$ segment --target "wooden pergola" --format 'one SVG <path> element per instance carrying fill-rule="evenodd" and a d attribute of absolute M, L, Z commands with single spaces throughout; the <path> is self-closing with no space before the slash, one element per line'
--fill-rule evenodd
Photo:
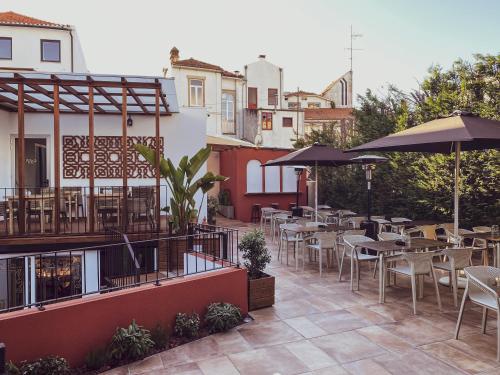
<path fill-rule="evenodd" d="M 171 115 L 164 91 L 162 89 L 163 78 L 108 75 L 91 75 L 71 73 L 50 74 L 46 73 L 0 73 L 0 109 L 18 113 L 18 163 L 19 213 L 19 234 L 25 234 L 25 113 L 53 113 L 54 151 L 55 233 L 60 233 L 61 166 L 60 153 L 61 148 L 60 121 L 60 114 L 80 114 L 88 116 L 89 151 L 89 203 L 93 208 L 94 202 L 95 175 L 94 164 L 94 115 L 121 115 L 122 142 L 122 171 L 124 192 L 128 187 L 127 174 L 128 167 L 127 156 L 127 123 L 128 115 L 155 116 L 155 135 L 156 147 L 160 148 L 160 116 Z M 156 222 L 160 223 L 160 169 L 160 150 L 157 148 L 155 169 L 156 187 Z M 92 215 L 89 219 L 90 232 L 95 232 L 95 221 Z M 124 199 L 124 223 L 126 223 L 127 207 L 127 199 Z"/>

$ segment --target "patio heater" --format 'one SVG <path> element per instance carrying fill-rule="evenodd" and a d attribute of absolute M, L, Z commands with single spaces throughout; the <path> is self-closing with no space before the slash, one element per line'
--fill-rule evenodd
<path fill-rule="evenodd" d="M 366 229 L 367 236 L 376 239 L 377 230 L 376 229 L 377 223 L 371 220 L 372 191 L 372 176 L 377 164 L 382 163 L 388 160 L 387 158 L 379 156 L 373 155 L 363 155 L 350 159 L 355 162 L 362 164 L 362 167 L 365 172 L 365 174 L 367 185 L 367 220 L 362 222 L 360 226 L 362 229 Z"/>
<path fill-rule="evenodd" d="M 303 215 L 303 209 L 299 207 L 299 199 L 300 179 L 303 172 L 306 167 L 304 166 L 293 166 L 290 168 L 293 168 L 296 176 L 296 204 L 294 208 L 292 210 L 292 216 L 298 217 L 302 217 Z"/>

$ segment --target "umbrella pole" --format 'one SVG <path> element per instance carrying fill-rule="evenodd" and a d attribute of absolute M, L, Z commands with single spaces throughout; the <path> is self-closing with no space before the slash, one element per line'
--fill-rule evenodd
<path fill-rule="evenodd" d="M 316 160 L 315 165 L 315 175 L 316 173 L 315 180 L 315 222 L 318 222 L 318 164 Z"/>
<path fill-rule="evenodd" d="M 460 162 L 461 142 L 459 141 L 455 143 L 455 160 L 454 189 L 455 187 L 454 194 L 454 235 L 458 237 L 459 219 L 459 194 L 460 172 Z"/>

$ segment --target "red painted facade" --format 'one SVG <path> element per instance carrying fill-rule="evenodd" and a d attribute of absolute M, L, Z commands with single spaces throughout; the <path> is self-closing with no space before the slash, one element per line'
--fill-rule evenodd
<path fill-rule="evenodd" d="M 241 147 L 223 151 L 220 152 L 220 174 L 230 178 L 221 184 L 221 190 L 226 189 L 230 191 L 232 202 L 235 208 L 235 218 L 248 223 L 251 219 L 252 204 L 259 204 L 263 207 L 269 207 L 273 203 L 278 203 L 280 209 L 288 209 L 289 204 L 296 201 L 296 193 L 246 193 L 247 181 L 247 163 L 251 160 L 258 160 L 263 164 L 269 161 L 288 154 L 290 150 L 259 148 L 245 148 Z M 305 173 L 301 177 L 299 192 L 299 205 L 306 205 L 307 198 Z M 264 169 L 263 171 L 263 186 L 265 183 Z"/>
<path fill-rule="evenodd" d="M 242 314 L 246 315 L 248 311 L 247 288 L 247 275 L 245 269 L 230 268 L 163 282 L 161 286 L 148 285 L 101 295 L 47 305 L 44 311 L 34 309 L 0 314 L 0 342 L 6 343 L 7 359 L 17 363 L 23 360 L 31 361 L 47 355 L 58 355 L 67 359 L 72 367 L 81 366 L 88 351 L 103 347 L 109 342 L 117 327 L 127 327 L 134 318 L 137 323 L 151 330 L 159 323 L 166 327 L 168 334 L 172 332 L 175 316 L 179 312 L 197 312 L 202 318 L 209 303 L 222 301 L 234 304 L 241 308 Z"/>

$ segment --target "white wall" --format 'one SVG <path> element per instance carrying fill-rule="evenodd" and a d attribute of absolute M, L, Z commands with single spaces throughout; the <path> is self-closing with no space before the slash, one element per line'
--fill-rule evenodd
<path fill-rule="evenodd" d="M 299 98 L 299 102 L 300 108 L 308 108 L 308 104 L 311 103 L 317 103 L 321 104 L 319 108 L 331 108 L 330 102 L 328 99 L 315 95 L 311 95 L 303 96 L 302 94 Z M 292 95 L 287 97 L 286 103 L 286 107 L 284 108 L 289 108 L 289 103 L 294 103 L 294 106 L 297 102 L 297 97 L 296 95 Z"/>
<path fill-rule="evenodd" d="M 54 29 L 33 27 L 25 27 L 0 25 L 0 37 L 12 37 L 12 60 L 0 60 L 0 66 L 6 68 L 14 68 L 33 69 L 37 71 L 54 72 L 71 72 L 71 35 L 69 30 Z M 47 62 L 41 61 L 41 39 L 61 40 L 61 62 Z M 73 28 L 71 32 L 73 35 L 73 50 L 74 72 L 87 72 L 87 69 L 82 49 L 76 32 Z"/>
<path fill-rule="evenodd" d="M 262 111 L 259 111 L 258 120 L 258 124 L 260 132 L 260 135 L 262 142 L 260 146 L 266 147 L 289 148 L 293 148 L 293 144 L 296 138 L 297 124 L 297 117 L 299 122 L 299 139 L 304 135 L 304 112 L 302 111 L 297 112 L 296 110 L 279 110 L 274 113 L 271 109 L 269 112 L 273 113 L 273 126 L 272 130 L 262 130 Z M 292 127 L 283 127 L 283 117 L 291 117 L 293 125 Z M 258 134 L 256 138 L 260 138 Z"/>
<path fill-rule="evenodd" d="M 324 94 L 325 97 L 335 102 L 335 106 L 338 108 L 352 108 L 352 72 L 347 72 L 334 83 Z M 342 85 L 340 81 L 343 77 L 347 84 L 347 104 L 342 105 Z"/>
<path fill-rule="evenodd" d="M 261 58 L 257 61 L 249 64 L 245 67 L 245 74 L 247 81 L 247 87 L 257 87 L 257 108 L 274 108 L 274 106 L 268 106 L 268 88 L 278 89 L 278 95 L 279 95 L 277 108 L 284 108 L 283 85 L 284 78 L 282 69 L 279 67 L 269 62 L 265 58 Z"/>
<path fill-rule="evenodd" d="M 175 113 L 170 116 L 162 116 L 160 122 L 160 134 L 164 139 L 164 156 L 170 158 L 175 166 L 184 155 L 192 155 L 201 148 L 206 146 L 206 113 L 204 108 L 181 108 L 179 113 Z M 0 110 L 0 157 L 4 167 L 0 168 L 0 187 L 14 187 L 14 140 L 17 135 L 17 113 L 10 113 Z M 47 153 L 50 157 L 48 161 L 50 168 L 49 178 L 51 187 L 54 182 L 53 137 L 53 115 L 26 113 L 25 118 L 25 137 L 47 138 Z M 68 135 L 88 135 L 88 117 L 84 114 L 61 114 L 60 128 L 61 136 Z M 121 135 L 121 115 L 101 115 L 95 114 L 95 136 L 112 135 Z M 154 116 L 138 116 L 132 116 L 134 126 L 127 128 L 128 136 L 155 136 L 155 121 Z M 88 179 L 64 179 L 61 172 L 61 186 L 88 186 Z M 95 179 L 96 186 L 122 185 L 122 179 Z M 155 185 L 155 178 L 149 179 L 129 179 L 129 186 L 150 185 Z M 206 213 L 206 203 L 200 216 L 203 217 Z M 199 173 L 206 173 L 206 164 Z M 63 159 L 61 146 L 61 164 Z M 200 193 L 196 200 L 201 199 Z"/>

